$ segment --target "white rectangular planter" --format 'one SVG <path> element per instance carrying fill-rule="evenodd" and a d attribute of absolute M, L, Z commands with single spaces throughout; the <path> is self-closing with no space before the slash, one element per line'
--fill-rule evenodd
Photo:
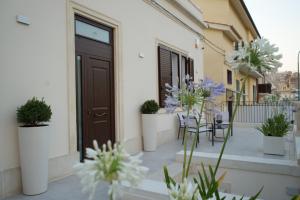
<path fill-rule="evenodd" d="M 264 136 L 263 139 L 263 145 L 264 153 L 266 154 L 283 155 L 285 154 L 285 145 L 284 138 L 282 137 Z"/>
<path fill-rule="evenodd" d="M 164 113 L 157 113 L 155 114 L 142 114 L 142 128 L 144 148 L 145 151 L 155 151 L 158 146 L 164 144 L 168 142 L 173 141 L 177 138 L 178 128 L 178 120 L 176 114 Z"/>

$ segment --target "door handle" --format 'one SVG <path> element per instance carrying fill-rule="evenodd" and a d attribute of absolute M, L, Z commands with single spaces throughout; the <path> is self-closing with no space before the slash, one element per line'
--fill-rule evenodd
<path fill-rule="evenodd" d="M 88 110 L 87 114 L 90 116 L 92 112 L 89 110 Z"/>
<path fill-rule="evenodd" d="M 106 115 L 108 114 L 104 112 L 104 113 L 99 114 L 95 113 L 94 116 L 99 117 L 101 117 Z"/>

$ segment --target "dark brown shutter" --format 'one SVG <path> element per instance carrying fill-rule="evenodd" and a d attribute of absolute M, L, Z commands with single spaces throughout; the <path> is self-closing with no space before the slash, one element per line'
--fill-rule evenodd
<path fill-rule="evenodd" d="M 227 82 L 228 84 L 232 84 L 232 71 L 228 70 L 227 71 Z"/>
<path fill-rule="evenodd" d="M 239 48 L 239 43 L 238 42 L 234 42 L 234 49 L 237 51 Z"/>
<path fill-rule="evenodd" d="M 189 76 L 193 79 L 191 80 L 194 81 L 194 60 L 191 58 L 189 58 L 188 61 L 188 72 Z"/>
<path fill-rule="evenodd" d="M 189 73 L 189 60 L 187 57 L 185 65 L 185 79 L 186 77 Z"/>
<path fill-rule="evenodd" d="M 166 97 L 166 91 L 165 84 L 167 83 L 171 85 L 172 83 L 172 70 L 171 53 L 170 51 L 161 47 L 158 47 L 158 61 L 159 79 L 159 104 L 162 108 L 164 105 L 164 101 Z"/>

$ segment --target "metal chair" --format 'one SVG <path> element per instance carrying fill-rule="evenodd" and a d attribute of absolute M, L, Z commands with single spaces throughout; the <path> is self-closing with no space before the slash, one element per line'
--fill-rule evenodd
<path fill-rule="evenodd" d="M 184 113 L 177 113 L 179 127 L 178 128 L 178 138 L 176 139 L 179 139 L 180 133 L 183 128 L 185 132 L 185 127 L 184 118 L 183 117 Z"/>
<path fill-rule="evenodd" d="M 213 136 L 214 131 L 214 127 L 213 124 L 207 123 L 203 124 L 199 124 L 199 128 L 197 131 L 198 125 L 198 120 L 196 116 L 190 116 L 188 121 L 185 116 L 183 116 L 184 120 L 188 122 L 185 123 L 186 129 L 187 127 L 187 132 L 193 134 L 197 134 L 197 139 L 196 148 L 199 141 L 199 134 L 202 133 L 211 133 Z M 185 137 L 185 132 L 184 132 L 182 144 L 184 143 Z"/>
<path fill-rule="evenodd" d="M 229 114 L 228 112 L 220 112 L 220 113 L 216 115 L 216 121 L 218 125 L 218 120 L 221 120 L 220 124 L 223 126 L 225 126 L 229 128 L 230 123 Z M 233 134 L 233 127 L 231 127 L 231 137 Z"/>

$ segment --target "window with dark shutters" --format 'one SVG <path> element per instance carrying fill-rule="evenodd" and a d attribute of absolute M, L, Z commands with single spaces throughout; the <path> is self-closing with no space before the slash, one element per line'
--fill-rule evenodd
<path fill-rule="evenodd" d="M 164 101 L 166 97 L 166 89 L 165 84 L 167 83 L 171 85 L 178 85 L 180 88 L 180 83 L 184 82 L 185 80 L 186 75 L 189 74 L 192 79 L 194 78 L 194 63 L 193 59 L 189 58 L 188 58 L 179 52 L 167 47 L 163 45 L 159 45 L 161 46 L 158 46 L 158 58 L 159 84 L 159 103 L 160 107 L 164 107 Z M 181 59 L 181 63 L 180 61 L 179 59 Z"/>
<path fill-rule="evenodd" d="M 165 84 L 168 83 L 168 84 L 172 84 L 172 70 L 171 53 L 170 51 L 159 46 L 158 49 L 158 58 L 159 76 L 159 104 L 162 108 L 164 105 L 164 101 L 166 97 L 166 91 Z"/>
<path fill-rule="evenodd" d="M 237 50 L 235 51 L 239 50 L 239 43 L 238 42 L 234 42 L 234 50 Z"/>
<path fill-rule="evenodd" d="M 228 84 L 232 84 L 232 71 L 231 70 L 227 70 L 227 82 Z"/>

